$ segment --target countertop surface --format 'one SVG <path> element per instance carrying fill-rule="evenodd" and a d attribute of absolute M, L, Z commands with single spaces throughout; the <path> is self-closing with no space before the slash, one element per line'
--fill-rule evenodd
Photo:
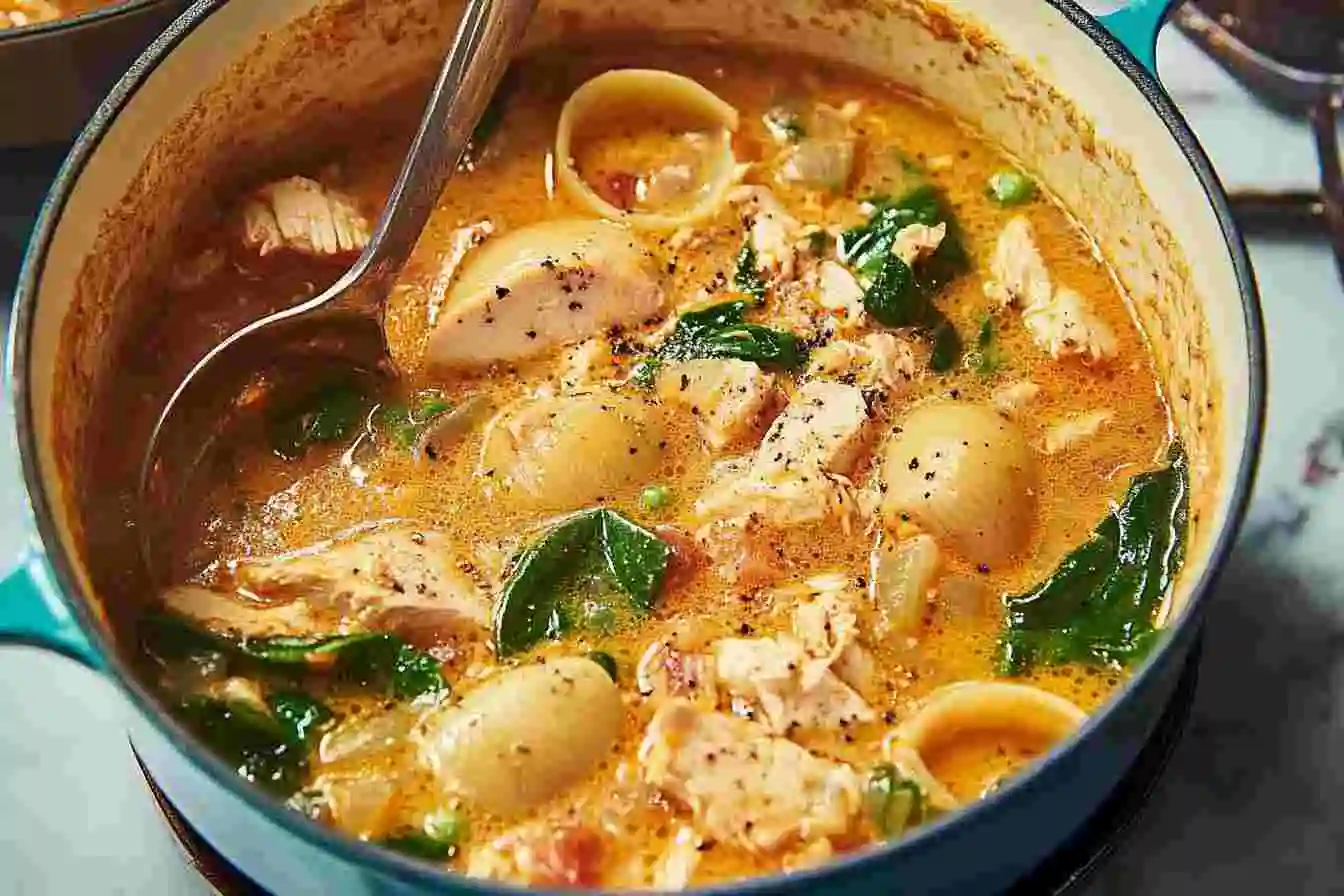
<path fill-rule="evenodd" d="M 1138 828 L 1092 884 L 1089 896 L 1189 896 L 1249 892 L 1320 894 L 1344 891 L 1344 630 L 1344 481 L 1344 393 L 1344 297 L 1328 247 L 1311 241 L 1252 239 L 1252 253 L 1263 295 L 1270 347 L 1269 431 L 1253 510 L 1236 553 L 1210 603 L 1198 694 L 1186 735 Z M 131 755 L 125 733 L 126 706 L 113 686 L 70 662 L 21 647 L 0 653 L 0 894 L 203 894 L 211 891 L 188 866 L 160 819 Z M 1263 111 L 1177 35 L 1165 34 L 1158 67 L 1231 188 L 1292 189 L 1313 186 L 1316 164 L 1306 126 Z M 25 512 L 11 445 L 0 445 L 0 561 L 18 554 Z"/>

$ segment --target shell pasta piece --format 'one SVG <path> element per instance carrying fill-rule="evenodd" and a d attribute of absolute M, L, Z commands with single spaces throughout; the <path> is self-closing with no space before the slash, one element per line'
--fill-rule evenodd
<path fill-rule="evenodd" d="M 621 69 L 606 72 L 589 80 L 570 95 L 561 112 L 555 142 L 556 176 L 561 194 L 581 208 L 642 230 L 669 231 L 705 220 L 721 208 L 734 181 L 736 164 L 730 136 L 738 129 L 739 118 L 737 110 L 695 80 L 668 71 L 645 69 Z M 612 120 L 624 114 L 651 117 L 654 112 L 708 134 L 711 144 L 706 154 L 705 176 L 688 205 L 674 209 L 642 211 L 622 208 L 600 195 L 578 170 L 574 154 L 583 141 L 584 128 L 605 119 Z"/>

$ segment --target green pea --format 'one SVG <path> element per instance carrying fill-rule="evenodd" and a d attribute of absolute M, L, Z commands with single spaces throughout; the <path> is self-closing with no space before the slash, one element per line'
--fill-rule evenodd
<path fill-rule="evenodd" d="M 672 503 L 672 491 L 664 486 L 649 486 L 642 490 L 640 497 L 641 506 L 647 511 L 656 511 L 664 509 Z"/>
<path fill-rule="evenodd" d="M 988 180 L 987 191 L 988 196 L 1001 206 L 1010 207 L 1029 202 L 1035 195 L 1036 187 L 1033 181 L 1021 172 L 1009 168 L 994 173 Z"/>

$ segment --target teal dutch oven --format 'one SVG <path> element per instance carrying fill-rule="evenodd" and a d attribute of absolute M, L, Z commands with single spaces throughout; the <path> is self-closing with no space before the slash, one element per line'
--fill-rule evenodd
<path fill-rule="evenodd" d="M 1098 20 L 1069 0 L 759 0 L 544 0 L 526 40 L 532 46 L 594 28 L 697 33 L 839 60 L 915 89 L 944 105 L 1023 161 L 1076 215 L 1124 282 L 1161 370 L 1177 427 L 1193 458 L 1194 533 L 1160 646 L 1073 738 L 995 794 L 890 845 L 792 875 L 748 880 L 722 892 L 976 894 L 1002 892 L 1070 836 L 1121 781 L 1164 710 L 1198 633 L 1204 605 L 1242 519 L 1259 453 L 1266 361 L 1259 305 L 1247 257 L 1211 165 L 1154 74 L 1155 42 L 1168 4 L 1140 1 Z M 135 667 L 91 580 L 86 533 L 72 492 L 91 384 L 119 373 L 107 368 L 98 349 L 122 317 L 139 270 L 166 252 L 191 199 L 228 165 L 230 152 L 277 153 L 284 134 L 319 129 L 344 113 L 346 100 L 422 80 L 434 70 L 457 21 L 454 0 L 199 0 L 168 28 L 120 81 L 76 142 L 44 206 L 23 267 L 9 342 L 9 374 L 16 412 L 16 434 L 32 515 L 28 551 L 0 590 L 0 631 L 5 639 L 53 649 L 112 678 L 136 710 L 132 739 L 147 768 L 185 819 L 230 862 L 274 894 L 497 893 L 511 888 L 455 876 L 314 824 L 248 784 L 196 742 L 163 710 Z M 128 445 L 144 436 L 128 426 Z"/>

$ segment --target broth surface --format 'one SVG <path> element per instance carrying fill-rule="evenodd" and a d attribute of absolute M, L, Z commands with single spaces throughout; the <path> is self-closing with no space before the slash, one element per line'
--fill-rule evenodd
<path fill-rule="evenodd" d="M 589 500 L 523 499 L 490 468 L 485 443 L 505 423 L 473 423 L 431 464 L 385 443 L 350 451 L 356 432 L 284 458 L 263 443 L 242 449 L 220 473 L 200 527 L 185 533 L 183 576 L 262 610 L 285 602 L 246 591 L 246 564 L 379 525 L 443 534 L 462 550 L 455 565 L 497 602 L 515 561 L 560 515 L 600 506 L 666 538 L 681 551 L 651 613 L 619 612 L 499 660 L 484 638 L 440 638 L 432 650 L 458 699 L 500 672 L 600 651 L 615 660 L 621 719 L 612 742 L 580 780 L 521 812 L 495 813 L 450 792 L 422 758 L 428 737 L 403 704 L 316 682 L 308 686 L 337 716 L 306 765 L 295 806 L 358 836 L 392 840 L 452 813 L 454 848 L 432 858 L 465 871 L 531 883 L 645 887 L 678 883 L 669 868 L 683 826 L 695 840 L 688 882 L 705 883 L 796 868 L 884 838 L 862 809 L 844 832 L 825 837 L 791 836 L 774 848 L 756 849 L 706 833 L 694 806 L 646 779 L 639 747 L 664 700 L 640 693 L 637 670 L 650 645 L 663 639 L 693 653 L 728 638 L 766 638 L 788 633 L 799 602 L 789 589 L 818 575 L 836 575 L 857 606 L 859 641 L 870 669 L 855 688 L 872 712 L 867 720 L 791 729 L 782 736 L 860 776 L 889 761 L 887 736 L 945 684 L 995 679 L 1004 612 L 999 595 L 1023 593 L 1047 578 L 1125 494 L 1134 475 L 1157 468 L 1171 428 L 1153 364 L 1116 284 L 1088 238 L 1048 196 L 1006 208 L 986 196 L 986 184 L 1012 164 L 941 111 L 887 84 L 806 60 L 760 56 L 739 48 L 664 46 L 640 38 L 541 54 L 515 63 L 500 125 L 446 190 L 388 306 L 387 333 L 403 378 L 395 393 L 370 398 L 365 409 L 426 400 L 459 407 L 483 396 L 506 414 L 538 396 L 617 395 L 651 408 L 661 429 L 650 474 L 621 478 Z M 916 178 L 939 189 L 972 261 L 934 300 L 964 340 L 968 357 L 943 374 L 930 369 L 928 338 L 913 330 L 896 331 L 919 365 L 914 379 L 875 403 L 867 449 L 845 479 L 861 505 L 857 517 L 773 530 L 766 542 L 773 570 L 762 582 L 725 575 L 697 501 L 722 474 L 719 461 L 754 455 L 770 421 L 814 374 L 776 373 L 776 396 L 752 434 L 719 451 L 706 446 L 700 414 L 623 381 L 649 353 L 649 338 L 682 310 L 741 296 L 733 285 L 752 216 L 733 203 L 680 238 L 667 233 L 641 237 L 666 299 L 661 314 L 611 331 L 595 349 L 604 375 L 570 383 L 572 346 L 477 371 L 446 370 L 429 363 L 433 308 L 451 316 L 441 275 L 459 229 L 488 221 L 494 231 L 463 260 L 529 225 L 593 215 L 555 188 L 553 148 L 561 106 L 576 88 L 602 71 L 636 65 L 688 75 L 739 110 L 732 146 L 748 183 L 767 187 L 798 223 L 836 229 L 864 225 L 870 196 L 899 197 Z M 913 630 L 883 638 L 868 594 L 883 446 L 910 410 L 941 401 L 992 408 L 1001 389 L 1027 380 L 1036 394 L 1002 419 L 1022 433 L 1037 469 L 1029 547 L 1003 563 L 977 562 L 939 540 L 938 570 Z M 213 225 L 201 239 L 201 276 L 166 275 L 161 316 L 139 361 L 128 357 L 127 377 L 150 383 L 144 395 L 162 394 L 163 370 L 176 371 L 242 322 L 315 293 L 350 261 L 281 251 L 259 257 L 240 248 L 235 229 Z M 1104 363 L 1050 357 L 1013 308 L 998 309 L 985 294 L 997 241 L 1010 220 L 1025 218 L 1051 279 L 1074 290 L 1115 337 Z M 575 166 L 591 185 L 639 210 L 657 207 L 657 178 L 704 177 L 709 136 L 652 110 L 646 119 L 620 115 L 595 124 L 575 151 Z M 958 801 L 971 801 L 1051 748 L 1032 733 L 971 731 L 925 756 L 927 767 Z M 401 162 L 408 131 L 358 135 L 324 152 L 303 175 L 346 195 L 372 221 Z M 835 190 L 777 179 L 792 143 L 836 127 L 854 150 L 853 168 Z M 1121 666 L 1038 665 L 1020 680 L 1092 712 L 1124 679 Z M 170 698 L 199 693 L 253 701 L 239 676 L 154 664 Z M 776 282 L 751 321 L 802 332 L 795 309 L 808 300 Z M 374 724 L 390 724 L 386 748 L 336 756 L 335 737 Z M 1101 427 L 1052 453 L 1045 448 L 1061 422 L 1105 411 Z M 778 136 L 781 109 L 805 118 L 804 137 Z M 887 538 L 912 538 L 920 522 L 886 520 Z M 803 334 L 813 355 L 844 334 Z M 562 476 L 603 478 L 572 457 Z M 853 332 L 854 339 L 885 330 L 870 318 Z M 802 249 L 796 262 L 800 278 L 818 262 Z M 687 206 L 684 192 L 663 203 L 672 210 Z M 581 707 L 567 723 L 586 724 Z M 406 104 L 407 130 L 418 110 Z"/>

